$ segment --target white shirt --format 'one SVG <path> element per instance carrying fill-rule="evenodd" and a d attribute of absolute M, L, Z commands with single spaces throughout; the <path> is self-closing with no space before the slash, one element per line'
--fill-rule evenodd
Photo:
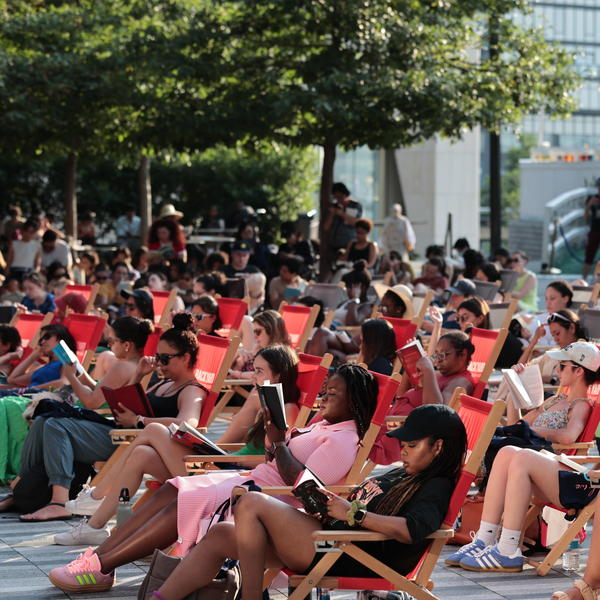
<path fill-rule="evenodd" d="M 10 266 L 15 268 L 32 269 L 34 268 L 34 264 L 35 258 L 38 252 L 41 252 L 41 245 L 39 241 L 35 240 L 31 240 L 27 242 L 20 240 L 12 240 L 13 259 Z"/>
<path fill-rule="evenodd" d="M 56 261 L 68 269 L 72 266 L 72 258 L 69 246 L 63 240 L 57 240 L 54 249 L 50 252 L 45 252 L 42 247 L 41 260 L 42 268 L 46 268 L 51 264 Z"/>
<path fill-rule="evenodd" d="M 116 234 L 118 238 L 126 238 L 131 236 L 136 237 L 140 237 L 141 218 L 134 214 L 130 222 L 126 215 L 123 215 L 116 220 L 115 225 Z"/>

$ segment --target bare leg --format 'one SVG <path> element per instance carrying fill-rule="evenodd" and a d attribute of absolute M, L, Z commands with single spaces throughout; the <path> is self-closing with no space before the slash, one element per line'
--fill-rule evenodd
<path fill-rule="evenodd" d="M 193 591 L 209 583 L 215 575 L 226 558 L 239 558 L 242 570 L 242 594 L 245 599 L 255 600 L 262 598 L 262 581 L 264 568 L 287 566 L 295 570 L 305 570 L 316 555 L 310 534 L 322 526 L 319 521 L 275 499 L 259 493 L 251 492 L 241 498 L 235 508 L 235 523 L 221 523 L 210 529 L 206 536 L 196 545 L 159 590 L 160 594 L 167 600 L 178 600 Z"/>
<path fill-rule="evenodd" d="M 70 514 L 63 506 L 51 505 L 53 506 L 47 505 L 36 511 L 35 512 L 23 515 L 20 518 L 25 521 L 30 520 L 51 520 L 58 517 L 69 516 Z M 64 505 L 69 498 L 68 496 L 69 490 L 63 486 L 53 485 L 52 488 L 52 494 L 50 502 Z"/>
<path fill-rule="evenodd" d="M 119 565 L 147 555 L 150 551 L 157 547 L 166 547 L 177 539 L 177 489 L 166 483 L 140 510 L 134 512 L 128 521 L 122 526 L 115 530 L 113 534 L 97 548 L 96 552 L 103 566 L 103 571 L 107 572 Z M 149 541 L 150 537 L 152 546 L 146 550 Z M 140 543 L 140 549 L 136 546 Z M 129 549 L 129 554 L 125 551 Z"/>

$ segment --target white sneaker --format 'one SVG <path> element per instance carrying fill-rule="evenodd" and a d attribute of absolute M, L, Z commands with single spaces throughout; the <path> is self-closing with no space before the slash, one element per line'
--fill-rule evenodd
<path fill-rule="evenodd" d="M 75 500 L 70 500 L 65 503 L 65 509 L 72 514 L 90 516 L 94 514 L 102 502 L 102 499 L 96 499 L 91 496 L 94 489 L 85 484 Z"/>
<path fill-rule="evenodd" d="M 54 535 L 54 544 L 67 546 L 72 545 L 76 546 L 81 545 L 85 545 L 96 546 L 101 544 L 109 537 L 110 533 L 108 527 L 97 529 L 90 526 L 84 518 L 80 523 L 69 531 Z"/>

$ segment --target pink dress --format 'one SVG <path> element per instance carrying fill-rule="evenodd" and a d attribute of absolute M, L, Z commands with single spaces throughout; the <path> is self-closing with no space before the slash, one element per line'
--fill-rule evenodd
<path fill-rule="evenodd" d="M 259 465 L 246 474 L 228 471 L 217 471 L 190 477 L 177 477 L 167 481 L 179 490 L 177 501 L 177 519 L 180 550 L 185 551 L 204 535 L 207 523 L 221 503 L 229 497 L 234 487 L 252 479 L 258 486 L 286 486 L 279 473 L 275 461 L 270 461 Z M 291 438 L 288 434 L 288 446 L 294 457 L 317 475 L 325 484 L 332 485 L 342 483 L 353 464 L 359 447 L 359 439 L 354 420 L 333 424 L 322 421 L 306 428 L 293 431 Z M 299 507 L 293 496 L 284 496 L 280 499 Z"/>

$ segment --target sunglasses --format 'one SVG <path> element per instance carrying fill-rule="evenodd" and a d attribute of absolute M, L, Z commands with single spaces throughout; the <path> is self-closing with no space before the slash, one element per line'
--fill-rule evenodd
<path fill-rule="evenodd" d="M 206 314 L 194 314 L 192 315 L 195 320 L 200 321 L 204 319 L 205 318 L 209 318 L 214 315 Z"/>
<path fill-rule="evenodd" d="M 155 356 L 156 361 L 165 366 L 169 364 L 170 360 L 175 357 L 180 357 L 184 355 L 186 353 L 167 354 L 169 353 L 156 353 Z"/>
<path fill-rule="evenodd" d="M 39 338 L 39 343 L 44 342 L 48 340 L 52 337 L 52 334 L 46 333 Z"/>
<path fill-rule="evenodd" d="M 559 320 L 573 324 L 573 320 L 572 322 L 569 318 L 557 313 L 553 313 L 548 317 L 547 322 L 549 323 L 553 323 Z"/>

